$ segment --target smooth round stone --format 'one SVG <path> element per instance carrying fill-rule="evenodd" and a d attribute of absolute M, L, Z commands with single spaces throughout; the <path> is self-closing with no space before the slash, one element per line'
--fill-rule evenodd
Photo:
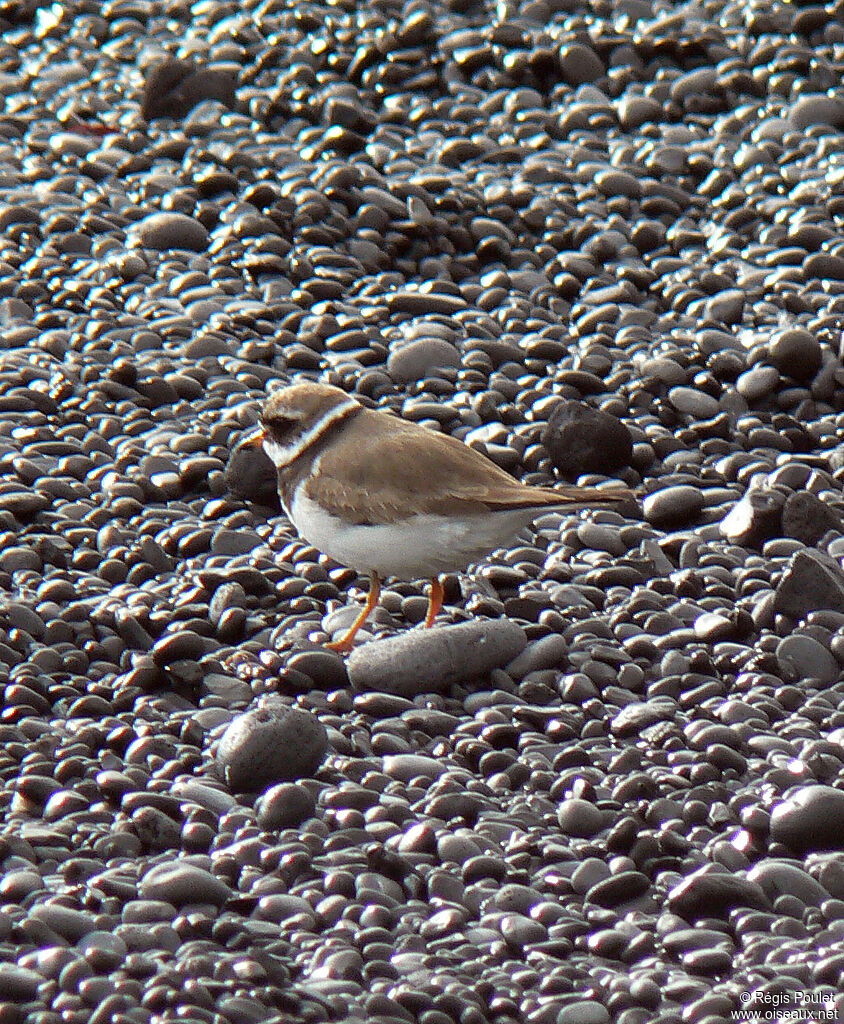
<path fill-rule="evenodd" d="M 744 292 L 738 289 L 727 289 L 717 293 L 707 300 L 704 305 L 704 315 L 707 320 L 712 320 L 725 325 L 735 325 L 741 322 L 747 297 Z"/>
<path fill-rule="evenodd" d="M 82 954 L 95 970 L 103 972 L 115 969 L 124 963 L 127 952 L 126 944 L 119 937 L 109 932 L 95 930 L 88 934 L 77 943 L 77 947 Z"/>
<path fill-rule="evenodd" d="M 585 901 L 604 907 L 610 908 L 636 898 L 647 892 L 650 887 L 650 881 L 646 875 L 638 871 L 631 870 L 619 872 L 597 883 L 585 895 Z"/>
<path fill-rule="evenodd" d="M 771 859 L 759 862 L 747 873 L 748 880 L 759 884 L 771 900 L 775 901 L 779 896 L 786 894 L 796 897 L 807 906 L 821 906 L 831 895 L 808 873 L 795 865 L 782 861 Z"/>
<path fill-rule="evenodd" d="M 93 915 L 56 904 L 45 903 L 33 908 L 29 916 L 42 922 L 62 937 L 74 942 L 96 929 L 97 923 Z"/>
<path fill-rule="evenodd" d="M 221 906 L 231 897 L 232 891 L 227 884 L 207 870 L 183 861 L 174 861 L 156 865 L 144 874 L 139 883 L 139 895 L 146 900 L 158 900 L 178 906 L 204 903 Z"/>
<path fill-rule="evenodd" d="M 577 537 L 585 547 L 598 551 L 603 551 L 620 557 L 626 553 L 627 546 L 622 539 L 618 529 L 610 526 L 592 521 L 588 521 L 577 525 Z"/>
<path fill-rule="evenodd" d="M 312 713 L 273 702 L 237 716 L 228 727 L 219 742 L 216 758 L 219 771 L 229 786 L 237 792 L 256 792 L 276 783 L 295 780 L 312 775 L 323 760 L 328 749 L 328 735 L 325 727 Z"/>
<path fill-rule="evenodd" d="M 35 999 L 39 986 L 46 980 L 41 974 L 13 963 L 0 962 L 0 990 L 4 998 L 12 1002 L 26 1002 Z"/>
<path fill-rule="evenodd" d="M 803 328 L 790 328 L 774 334 L 768 346 L 768 355 L 771 362 L 780 372 L 797 380 L 804 381 L 812 379 L 822 365 L 822 351 L 818 339 L 809 331 Z"/>
<path fill-rule="evenodd" d="M 674 79 L 671 83 L 670 94 L 673 99 L 681 104 L 697 96 L 710 96 L 715 92 L 717 83 L 717 70 L 713 67 L 702 67 L 685 73 Z"/>
<path fill-rule="evenodd" d="M 141 246 L 161 251 L 178 250 L 203 251 L 208 248 L 209 234 L 206 228 L 196 219 L 184 214 L 169 211 L 152 214 L 144 218 L 134 226 L 134 234 Z"/>
<path fill-rule="evenodd" d="M 347 663 L 349 678 L 354 686 L 364 690 L 377 690 L 408 697 L 424 693 L 441 692 L 453 685 L 484 676 L 495 668 L 503 667 L 525 648 L 527 641 L 524 631 L 509 619 L 479 620 L 427 630 L 412 630 L 396 636 L 364 644 L 352 650 Z"/>
<path fill-rule="evenodd" d="M 481 854 L 481 849 L 477 843 L 467 835 L 455 835 L 447 834 L 438 837 L 436 846 L 438 859 L 443 864 L 451 863 L 462 864 Z"/>
<path fill-rule="evenodd" d="M 404 384 L 422 380 L 438 369 L 459 367 L 461 359 L 459 351 L 456 346 L 441 338 L 421 338 L 405 344 L 392 351 L 387 361 L 387 372 L 396 382 Z"/>
<path fill-rule="evenodd" d="M 702 419 L 708 419 L 717 415 L 720 410 L 718 400 L 712 396 L 695 388 L 682 386 L 669 388 L 668 399 L 678 412 L 690 415 Z"/>
<path fill-rule="evenodd" d="M 596 857 L 590 857 L 577 866 L 572 875 L 571 880 L 573 891 L 579 895 L 583 895 L 592 888 L 610 876 L 610 869 L 604 861 Z"/>
<path fill-rule="evenodd" d="M 442 761 L 419 754 L 396 754 L 384 756 L 382 763 L 382 769 L 385 775 L 406 783 L 419 776 L 431 779 L 439 778 L 448 768 Z"/>
<path fill-rule="evenodd" d="M 43 566 L 36 552 L 29 548 L 14 546 L 6 549 L 0 553 L 0 570 L 10 573 L 23 570 L 39 572 Z"/>
<path fill-rule="evenodd" d="M 700 489 L 689 485 L 677 484 L 654 492 L 647 496 L 642 503 L 645 520 L 652 525 L 664 528 L 683 525 L 692 521 L 699 515 L 704 505 L 704 497 Z"/>
<path fill-rule="evenodd" d="M 557 812 L 557 819 L 562 831 L 568 835 L 579 838 L 591 838 L 603 829 L 605 824 L 603 813 L 593 804 L 586 800 L 577 798 L 570 798 L 563 801 L 559 806 Z"/>
<path fill-rule="evenodd" d="M 441 314 L 448 316 L 456 315 L 467 307 L 467 303 L 462 297 L 444 293 L 421 289 L 419 290 L 398 290 L 389 294 L 386 299 L 386 305 L 391 312 L 402 312 L 417 316 Z"/>
<path fill-rule="evenodd" d="M 840 97 L 831 97 L 825 93 L 807 93 L 800 96 L 793 104 L 788 114 L 788 118 L 793 129 L 797 131 L 802 131 L 811 125 L 825 124 L 837 127 L 844 127 L 844 103 Z"/>
<path fill-rule="evenodd" d="M 598 189 L 606 196 L 624 196 L 630 198 L 637 199 L 641 197 L 642 191 L 641 184 L 637 178 L 629 172 L 617 169 L 607 169 L 599 172 L 595 177 L 595 183 Z"/>
<path fill-rule="evenodd" d="M 609 1010 L 602 1004 L 591 1000 L 579 1000 L 567 1004 L 560 1008 L 556 1015 L 556 1024 L 610 1024 L 612 1017 Z"/>
<path fill-rule="evenodd" d="M 803 263 L 803 272 L 808 277 L 836 281 L 844 280 L 844 257 L 825 251 L 810 254 Z"/>
<path fill-rule="evenodd" d="M 555 467 L 564 475 L 573 478 L 585 473 L 610 473 L 628 464 L 632 453 L 632 439 L 629 429 L 615 416 L 581 402 L 571 400 L 562 402 L 554 408 L 542 433 L 542 440 Z"/>
<path fill-rule="evenodd" d="M 767 366 L 763 364 L 758 364 L 740 375 L 736 381 L 736 391 L 750 403 L 758 401 L 772 393 L 779 383 L 780 379 L 779 370 L 772 366 Z"/>
<path fill-rule="evenodd" d="M 563 637 L 558 634 L 550 634 L 530 644 L 514 659 L 506 666 L 505 670 L 512 679 L 519 681 L 532 672 L 555 668 L 561 666 L 568 650 L 568 645 Z"/>
<path fill-rule="evenodd" d="M 256 805 L 257 819 L 260 826 L 267 831 L 296 827 L 313 815 L 316 805 L 314 796 L 304 785 L 293 783 L 282 783 L 267 789 Z"/>
<path fill-rule="evenodd" d="M 288 668 L 297 672 L 301 672 L 312 680 L 317 687 L 327 690 L 342 689 L 348 685 L 348 676 L 344 661 L 340 656 L 329 650 L 307 650 L 295 654 L 288 663 Z"/>
<path fill-rule="evenodd" d="M 545 926 L 522 914 L 507 913 L 500 919 L 499 926 L 507 944 L 520 949 L 547 940 L 548 932 Z"/>
<path fill-rule="evenodd" d="M 624 94 L 618 102 L 618 114 L 619 122 L 625 130 L 635 129 L 648 122 L 659 124 L 664 116 L 664 111 L 662 105 L 652 97 Z"/>
<path fill-rule="evenodd" d="M 796 790 L 775 807 L 771 815 L 770 829 L 772 838 L 798 852 L 844 848 L 844 792 L 827 785 L 809 785 Z"/>
<path fill-rule="evenodd" d="M 237 800 L 223 789 L 194 779 L 187 779 L 174 783 L 170 792 L 181 801 L 189 801 L 218 815 L 226 814 L 237 806 Z"/>
<path fill-rule="evenodd" d="M 562 46 L 558 55 L 562 77 L 569 85 L 576 86 L 597 81 L 605 75 L 606 71 L 600 58 L 592 48 L 580 43 L 572 43 Z"/>
<path fill-rule="evenodd" d="M 840 672 L 837 661 L 827 648 L 811 636 L 798 633 L 793 633 L 779 641 L 776 650 L 776 657 L 785 682 L 794 682 L 806 678 L 815 678 L 827 683 L 837 680 Z"/>
<path fill-rule="evenodd" d="M 179 121 L 187 117 L 196 106 L 206 101 L 216 101 L 231 109 L 235 106 L 236 78 L 229 69 L 205 66 L 190 59 L 178 57 L 168 57 L 150 65 L 146 72 L 141 105 L 142 116 L 148 121 L 159 118 L 167 118 Z"/>
<path fill-rule="evenodd" d="M 671 911 L 689 921 L 702 917 L 721 916 L 732 907 L 747 907 L 762 910 L 771 910 L 771 904 L 760 885 L 738 875 L 706 865 L 681 880 L 668 894 L 668 904 Z"/>

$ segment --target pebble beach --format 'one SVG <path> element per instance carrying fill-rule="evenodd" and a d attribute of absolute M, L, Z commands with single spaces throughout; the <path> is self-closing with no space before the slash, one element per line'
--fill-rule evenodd
<path fill-rule="evenodd" d="M 699 1024 L 844 1018 L 844 6 L 736 0 L 499 0 L 21 2 L 0 6 L 0 1024 Z M 299 379 L 324 380 L 381 409 L 461 439 L 528 484 L 624 482 L 640 506 L 542 517 L 512 547 L 446 583 L 445 610 L 425 631 L 426 583 L 387 580 L 380 604 L 347 659 L 324 647 L 356 618 L 368 581 L 300 540 L 280 510 L 272 465 L 250 442 L 270 388 Z"/>

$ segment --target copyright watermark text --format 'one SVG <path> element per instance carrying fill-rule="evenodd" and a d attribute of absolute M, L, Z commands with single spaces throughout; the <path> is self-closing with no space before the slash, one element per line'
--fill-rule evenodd
<path fill-rule="evenodd" d="M 784 992 L 745 991 L 740 994 L 741 1008 L 731 1012 L 731 1019 L 735 1021 L 746 1021 L 750 1024 L 765 1022 L 773 1024 L 785 1024 L 785 1022 L 799 1022 L 799 1024 L 844 1024 L 839 1012 L 839 1001 L 833 992 L 824 992 L 796 990 Z"/>

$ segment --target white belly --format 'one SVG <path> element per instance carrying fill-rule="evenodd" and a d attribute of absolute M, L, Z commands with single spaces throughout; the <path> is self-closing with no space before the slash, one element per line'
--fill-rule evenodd
<path fill-rule="evenodd" d="M 383 577 L 390 576 L 408 580 L 435 576 L 443 572 L 460 571 L 498 548 L 506 545 L 543 510 L 494 513 L 461 519 L 432 515 L 417 515 L 399 525 L 349 525 L 325 512 L 321 507 L 303 494 L 300 486 L 289 510 L 289 516 L 298 533 L 312 545 L 339 563 L 367 573 L 373 570 Z"/>

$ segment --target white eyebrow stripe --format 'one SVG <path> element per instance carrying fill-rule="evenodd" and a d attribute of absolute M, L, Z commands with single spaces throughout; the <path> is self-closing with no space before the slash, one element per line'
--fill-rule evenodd
<path fill-rule="evenodd" d="M 360 408 L 360 404 L 355 399 L 349 398 L 326 413 L 307 430 L 294 442 L 286 446 L 281 445 L 271 438 L 265 438 L 263 445 L 264 449 L 279 469 L 285 467 L 294 461 L 323 433 L 335 423 L 346 417 L 351 412 Z"/>

